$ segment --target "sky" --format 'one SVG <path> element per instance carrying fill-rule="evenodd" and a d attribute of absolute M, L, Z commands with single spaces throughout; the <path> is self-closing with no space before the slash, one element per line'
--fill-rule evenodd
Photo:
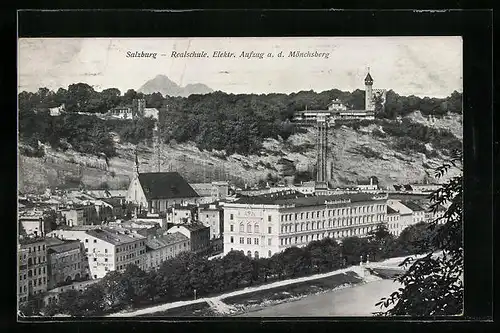
<path fill-rule="evenodd" d="M 462 92 L 462 38 L 450 37 L 348 37 L 198 38 L 21 38 L 18 42 L 18 91 L 36 91 L 43 86 L 55 91 L 61 87 L 66 89 L 70 84 L 82 82 L 92 86 L 98 91 L 109 88 L 117 88 L 123 93 L 129 89 L 138 89 L 147 81 L 158 75 L 165 75 L 180 86 L 197 83 L 202 83 L 213 89 L 231 93 L 290 93 L 305 90 L 321 91 L 335 89 L 350 91 L 364 88 L 364 78 L 368 70 L 374 80 L 373 89 L 391 89 L 402 95 L 445 97 L 455 90 Z M 290 51 L 329 53 L 328 58 L 287 58 Z M 211 58 L 171 58 L 172 51 L 206 52 Z M 240 52 L 274 53 L 274 58 L 239 58 Z M 127 51 L 157 53 L 156 59 L 127 57 Z M 235 53 L 235 58 L 212 58 L 213 51 L 227 51 Z M 283 59 L 276 56 L 281 50 L 284 55 Z"/>

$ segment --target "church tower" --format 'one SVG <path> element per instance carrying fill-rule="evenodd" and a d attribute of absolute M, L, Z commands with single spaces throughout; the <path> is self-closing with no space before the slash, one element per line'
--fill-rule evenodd
<path fill-rule="evenodd" d="M 365 78 L 365 110 L 374 111 L 375 107 L 373 99 L 373 93 L 372 88 L 373 84 L 373 80 L 370 74 L 368 68 L 368 72 L 366 77 Z"/>

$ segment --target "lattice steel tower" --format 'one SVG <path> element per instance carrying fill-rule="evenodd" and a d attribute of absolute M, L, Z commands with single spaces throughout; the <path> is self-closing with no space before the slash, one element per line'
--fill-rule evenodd
<path fill-rule="evenodd" d="M 319 185 L 327 185 L 328 179 L 328 168 L 327 164 L 328 156 L 328 122 L 326 118 L 322 117 L 317 119 L 317 128 L 318 132 L 317 137 L 317 143 L 316 147 L 317 153 L 317 169 L 316 180 Z"/>

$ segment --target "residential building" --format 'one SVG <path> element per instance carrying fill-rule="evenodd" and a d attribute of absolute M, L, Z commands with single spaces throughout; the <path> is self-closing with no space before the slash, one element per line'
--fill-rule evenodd
<path fill-rule="evenodd" d="M 304 246 L 314 240 L 320 240 L 327 237 L 339 239 L 350 236 L 366 236 L 371 231 L 376 229 L 377 225 L 385 221 L 387 194 L 372 194 L 362 193 L 326 196 L 307 196 L 293 191 L 286 191 L 282 193 L 275 193 L 266 196 L 241 198 L 234 203 L 224 203 L 224 254 L 234 250 L 242 251 L 250 257 L 256 258 L 263 257 L 267 258 L 292 246 Z"/>
<path fill-rule="evenodd" d="M 175 172 L 138 173 L 137 173 L 136 171 L 133 179 L 130 184 L 127 194 L 126 201 L 138 205 L 140 211 L 145 210 L 152 213 L 166 212 L 167 208 L 177 204 L 197 204 L 200 199 L 199 195 L 193 189 L 179 173 Z"/>
<path fill-rule="evenodd" d="M 44 238 L 38 237 L 33 238 L 23 238 L 19 240 L 18 247 L 18 300 L 21 302 L 25 302 L 34 295 L 43 293 L 47 291 L 47 253 L 46 244 Z"/>
<path fill-rule="evenodd" d="M 224 216 L 223 215 L 223 210 L 222 206 L 221 206 L 216 203 L 201 205 L 198 208 L 198 221 L 204 225 L 210 227 L 210 239 L 222 238 Z"/>
<path fill-rule="evenodd" d="M 409 226 L 413 224 L 413 211 L 405 205 L 399 200 L 390 199 L 386 202 L 388 206 L 399 214 L 400 227 L 401 231 L 402 231 Z"/>
<path fill-rule="evenodd" d="M 403 204 L 407 207 L 412 210 L 412 224 L 416 224 L 420 222 L 425 222 L 425 210 L 419 205 L 413 201 L 402 201 L 402 205 Z"/>
<path fill-rule="evenodd" d="M 78 281 L 87 280 L 90 278 L 90 274 L 88 262 L 84 249 L 83 243 L 78 240 L 61 240 L 57 238 L 46 238 L 47 247 L 48 267 L 48 289 L 52 289 L 63 284 L 69 284 Z"/>
<path fill-rule="evenodd" d="M 83 243 L 88 260 L 91 278 L 95 279 L 104 277 L 110 271 L 124 271 L 129 264 L 134 264 L 141 268 L 143 267 L 143 256 L 145 252 L 145 243 L 146 237 L 132 231 L 123 228 L 117 227 L 87 226 L 87 228 L 78 227 L 70 228 L 58 229 L 50 233 L 53 236 L 63 239 L 78 239 Z"/>
<path fill-rule="evenodd" d="M 386 225 L 388 229 L 389 233 L 396 237 L 398 237 L 400 234 L 402 230 L 400 222 L 400 216 L 399 212 L 393 209 L 389 206 L 387 206 Z"/>
<path fill-rule="evenodd" d="M 144 262 L 144 270 L 158 269 L 165 260 L 175 257 L 180 253 L 190 251 L 190 242 L 188 237 L 176 231 L 175 233 L 152 237 L 146 241 L 146 252 Z"/>
<path fill-rule="evenodd" d="M 173 234 L 178 232 L 184 235 L 189 238 L 191 252 L 199 254 L 207 254 L 211 247 L 210 244 L 210 228 L 205 226 L 198 222 L 193 222 L 179 225 L 175 225 L 168 229 L 166 233 L 169 234 Z"/>
<path fill-rule="evenodd" d="M 167 223 L 176 224 L 189 223 L 198 219 L 198 206 L 194 205 L 182 205 L 176 204 L 166 209 L 166 219 Z"/>
<path fill-rule="evenodd" d="M 145 245 L 146 237 L 127 230 L 117 230 L 113 228 L 101 228 L 97 229 L 86 231 L 86 237 L 83 241 L 88 257 L 91 274 L 93 278 L 102 278 L 110 271 L 118 270 L 123 272 L 129 264 L 134 264 L 142 269 L 144 264 L 143 259 L 145 252 Z"/>
<path fill-rule="evenodd" d="M 84 216 L 84 212 L 83 208 L 79 207 L 80 208 L 71 208 L 61 209 L 60 212 L 66 225 L 71 227 L 75 226 L 86 225 L 87 223 L 86 217 Z"/>

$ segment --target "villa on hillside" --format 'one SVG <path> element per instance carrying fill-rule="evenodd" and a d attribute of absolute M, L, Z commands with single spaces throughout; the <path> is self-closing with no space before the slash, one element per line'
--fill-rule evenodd
<path fill-rule="evenodd" d="M 348 120 L 352 119 L 363 120 L 363 119 L 370 120 L 375 120 L 375 97 L 381 98 L 383 104 L 385 101 L 386 95 L 386 91 L 382 89 L 372 89 L 373 79 L 368 71 L 366 78 L 365 79 L 365 110 L 358 110 L 348 109 L 338 98 L 331 101 L 326 110 L 309 110 L 307 109 L 295 112 L 293 120 L 294 122 L 306 124 L 309 123 L 315 123 L 318 121 L 325 121 L 329 123 L 333 123 L 337 120 Z"/>

